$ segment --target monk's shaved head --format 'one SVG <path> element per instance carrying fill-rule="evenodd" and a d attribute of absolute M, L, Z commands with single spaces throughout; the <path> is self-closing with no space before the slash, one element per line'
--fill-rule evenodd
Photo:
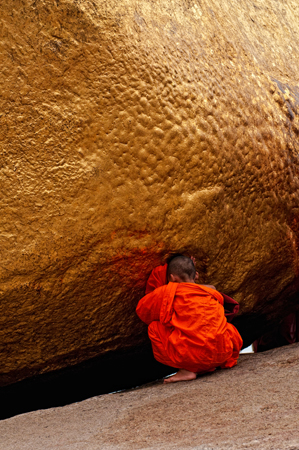
<path fill-rule="evenodd" d="M 188 282 L 191 280 L 194 282 L 196 274 L 196 270 L 192 259 L 186 256 L 181 255 L 175 257 L 169 262 L 168 266 L 167 275 L 169 281 L 170 279 L 170 275 L 177 277 L 183 282 Z"/>

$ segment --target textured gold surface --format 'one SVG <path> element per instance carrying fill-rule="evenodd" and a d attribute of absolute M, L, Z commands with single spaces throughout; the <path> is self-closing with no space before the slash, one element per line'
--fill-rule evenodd
<path fill-rule="evenodd" d="M 1 144 L 0 181 L 1 222 L 0 229 L 1 266 L 0 340 L 2 384 L 75 363 L 107 351 L 143 343 L 146 334 L 134 311 L 150 270 L 172 251 L 187 251 L 197 256 L 202 281 L 211 283 L 239 300 L 242 313 L 258 310 L 274 316 L 281 313 L 281 293 L 289 286 L 288 295 L 293 294 L 299 266 L 297 247 L 299 210 L 298 141 L 299 5 L 296 1 L 254 0 L 165 0 L 25 1 L 1 0 L 0 5 L 0 140 Z"/>

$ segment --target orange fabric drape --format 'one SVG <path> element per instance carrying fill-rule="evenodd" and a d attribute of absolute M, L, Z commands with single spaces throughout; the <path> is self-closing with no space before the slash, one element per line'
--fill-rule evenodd
<path fill-rule="evenodd" d="M 156 288 L 167 284 L 167 269 L 168 265 L 166 264 L 162 266 L 157 266 L 157 267 L 153 269 L 147 282 L 146 287 L 145 294 L 147 294 L 151 292 L 156 289 Z"/>
<path fill-rule="evenodd" d="M 167 265 L 154 269 L 152 280 L 150 276 L 146 291 L 151 291 L 139 301 L 136 311 L 141 320 L 148 324 L 148 333 L 151 340 L 155 358 L 162 363 L 174 367 L 188 370 L 199 373 L 211 371 L 218 367 L 231 367 L 235 365 L 242 345 L 242 340 L 238 332 L 233 325 L 229 324 L 224 316 L 223 299 L 222 295 L 216 290 L 192 283 L 169 283 L 165 286 Z M 155 290 L 154 285 L 160 285 Z"/>

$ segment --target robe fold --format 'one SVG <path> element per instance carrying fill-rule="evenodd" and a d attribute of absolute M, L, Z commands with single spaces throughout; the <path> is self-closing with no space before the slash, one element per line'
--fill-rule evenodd
<path fill-rule="evenodd" d="M 147 294 L 139 301 L 136 311 L 140 319 L 148 325 L 148 332 L 152 345 L 154 356 L 161 363 L 180 369 L 185 369 L 197 373 L 212 372 L 217 367 L 227 368 L 232 367 L 236 364 L 242 345 L 242 339 L 235 327 L 227 321 L 224 314 L 223 297 L 219 292 L 213 289 L 193 283 L 166 283 L 166 276 L 167 264 L 154 269 L 147 284 L 146 290 Z"/>

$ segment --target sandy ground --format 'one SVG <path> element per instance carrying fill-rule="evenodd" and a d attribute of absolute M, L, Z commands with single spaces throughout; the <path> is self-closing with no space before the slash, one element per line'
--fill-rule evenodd
<path fill-rule="evenodd" d="M 59 408 L 55 408 L 27 413 L 0 422 L 0 450 L 7 450 L 128 450 L 154 449 L 165 450 L 176 449 L 185 450 L 232 449 L 299 450 L 299 343 L 258 354 L 241 355 L 237 367 L 201 377 L 191 382 L 184 382 L 171 385 L 163 385 L 161 381 L 134 390 L 94 397 L 84 401 Z"/>

